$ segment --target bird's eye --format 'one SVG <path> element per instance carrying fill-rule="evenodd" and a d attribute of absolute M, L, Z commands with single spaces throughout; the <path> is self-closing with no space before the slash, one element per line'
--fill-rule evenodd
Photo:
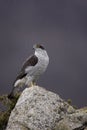
<path fill-rule="evenodd" d="M 45 49 L 42 45 L 38 44 L 36 44 L 36 48 L 39 48 L 43 50 Z"/>
<path fill-rule="evenodd" d="M 41 48 L 42 50 L 46 49 L 41 45 L 38 47 Z"/>

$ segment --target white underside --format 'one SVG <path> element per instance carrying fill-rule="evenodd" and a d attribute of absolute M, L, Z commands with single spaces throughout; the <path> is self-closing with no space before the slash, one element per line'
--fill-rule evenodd
<path fill-rule="evenodd" d="M 25 85 L 25 79 L 23 78 L 24 79 L 19 79 L 15 82 L 14 87 L 20 86 L 19 87 L 23 86 L 24 83 Z"/>

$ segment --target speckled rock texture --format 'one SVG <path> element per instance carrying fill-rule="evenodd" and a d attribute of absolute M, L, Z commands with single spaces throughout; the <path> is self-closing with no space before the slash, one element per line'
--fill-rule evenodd
<path fill-rule="evenodd" d="M 34 87 L 27 88 L 24 90 L 19 98 L 17 103 L 15 107 L 11 113 L 6 130 L 85 130 L 87 125 L 87 114 L 85 111 L 77 110 L 76 110 L 66 102 L 62 99 L 58 95 L 43 88 L 38 86 L 32 86 Z"/>

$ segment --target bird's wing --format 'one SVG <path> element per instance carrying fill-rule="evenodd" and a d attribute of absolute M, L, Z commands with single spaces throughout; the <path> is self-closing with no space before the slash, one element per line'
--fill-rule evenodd
<path fill-rule="evenodd" d="M 33 55 L 29 57 L 24 63 L 21 70 L 23 71 L 24 70 L 28 67 L 31 66 L 35 66 L 37 64 L 38 60 L 38 59 L 36 55 Z"/>
<path fill-rule="evenodd" d="M 15 81 L 19 79 L 21 79 L 27 75 L 27 71 L 26 73 L 25 70 L 27 67 L 31 67 L 36 65 L 38 61 L 38 58 L 34 55 L 33 55 L 29 57 L 24 63 L 19 74 L 18 75 Z"/>

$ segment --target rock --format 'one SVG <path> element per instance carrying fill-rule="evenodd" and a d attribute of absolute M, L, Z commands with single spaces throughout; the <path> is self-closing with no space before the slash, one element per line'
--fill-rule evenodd
<path fill-rule="evenodd" d="M 86 128 L 87 124 L 86 125 L 87 119 L 87 113 L 81 110 L 76 110 L 66 102 L 62 99 L 56 94 L 38 86 L 33 86 L 35 87 L 26 88 L 22 93 L 18 100 L 18 101 L 15 107 L 11 113 L 6 130 L 83 130 Z"/>
<path fill-rule="evenodd" d="M 87 113 L 82 112 L 82 114 L 79 110 L 79 112 L 76 112 L 72 114 L 68 115 L 67 115 L 59 122 L 58 123 L 56 126 L 56 130 L 58 127 L 58 130 L 64 130 L 62 129 L 67 130 L 84 130 L 86 128 L 87 124 L 86 125 L 87 119 Z"/>

